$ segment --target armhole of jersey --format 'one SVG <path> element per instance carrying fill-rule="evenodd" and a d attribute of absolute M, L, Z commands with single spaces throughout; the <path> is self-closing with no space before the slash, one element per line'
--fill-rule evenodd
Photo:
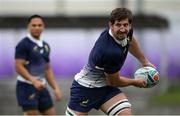
<path fill-rule="evenodd" d="M 48 56 L 49 57 L 45 58 L 46 63 L 50 63 L 50 47 L 48 43 L 44 41 L 43 42 L 43 46 L 46 52 L 48 52 Z"/>

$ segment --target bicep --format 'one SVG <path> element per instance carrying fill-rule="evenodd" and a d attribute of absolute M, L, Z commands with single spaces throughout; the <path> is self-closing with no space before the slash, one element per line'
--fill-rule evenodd
<path fill-rule="evenodd" d="M 50 63 L 47 63 L 46 66 L 46 71 L 45 69 L 46 75 L 48 75 L 52 73 L 52 69 Z"/>
<path fill-rule="evenodd" d="M 27 62 L 23 59 L 16 59 L 15 62 L 15 66 L 16 70 L 20 70 L 21 67 L 25 67 L 24 66 L 26 63 Z"/>
<path fill-rule="evenodd" d="M 131 41 L 129 45 L 129 51 L 132 55 L 136 56 L 137 53 L 139 53 L 140 49 L 137 41 L 135 37 L 133 36 Z"/>
<path fill-rule="evenodd" d="M 143 64 L 147 64 L 145 63 L 149 62 L 146 58 L 142 50 L 141 50 L 139 45 L 138 44 L 138 43 L 134 37 L 133 36 L 132 44 L 131 42 L 129 50 L 132 55 L 137 59 L 139 59 L 137 60 Z"/>
<path fill-rule="evenodd" d="M 51 68 L 51 67 L 50 63 L 47 63 L 46 66 L 46 70 L 50 70 Z"/>
<path fill-rule="evenodd" d="M 137 44 L 136 38 L 133 36 L 129 44 L 129 51 L 131 52 L 136 44 Z"/>

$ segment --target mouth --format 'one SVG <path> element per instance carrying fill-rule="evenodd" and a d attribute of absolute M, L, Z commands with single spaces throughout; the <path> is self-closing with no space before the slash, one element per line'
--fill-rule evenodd
<path fill-rule="evenodd" d="M 36 35 L 40 35 L 42 33 L 38 31 L 37 31 L 33 33 Z"/>
<path fill-rule="evenodd" d="M 124 40 L 126 38 L 124 37 L 119 37 L 116 39 L 120 40 Z"/>
<path fill-rule="evenodd" d="M 126 36 L 126 34 L 118 34 L 118 37 L 123 38 L 127 37 Z"/>

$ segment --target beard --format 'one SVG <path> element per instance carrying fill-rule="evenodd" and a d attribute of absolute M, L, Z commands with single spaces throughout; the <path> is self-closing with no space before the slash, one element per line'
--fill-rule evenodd
<path fill-rule="evenodd" d="M 118 40 L 124 40 L 127 36 L 128 35 L 122 34 L 124 35 L 120 34 L 122 35 L 117 35 L 116 38 Z"/>

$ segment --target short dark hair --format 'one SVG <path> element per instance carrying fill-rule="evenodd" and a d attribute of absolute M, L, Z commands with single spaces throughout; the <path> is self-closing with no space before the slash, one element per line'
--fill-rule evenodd
<path fill-rule="evenodd" d="M 44 18 L 41 16 L 36 14 L 31 16 L 28 18 L 28 25 L 30 23 L 32 19 L 37 18 L 39 18 L 43 20 L 44 22 Z"/>
<path fill-rule="evenodd" d="M 131 10 L 130 10 L 126 8 L 117 8 L 113 10 L 110 15 L 109 20 L 113 25 L 116 20 L 120 21 L 125 19 L 128 18 L 130 25 L 132 22 L 132 14 Z"/>

